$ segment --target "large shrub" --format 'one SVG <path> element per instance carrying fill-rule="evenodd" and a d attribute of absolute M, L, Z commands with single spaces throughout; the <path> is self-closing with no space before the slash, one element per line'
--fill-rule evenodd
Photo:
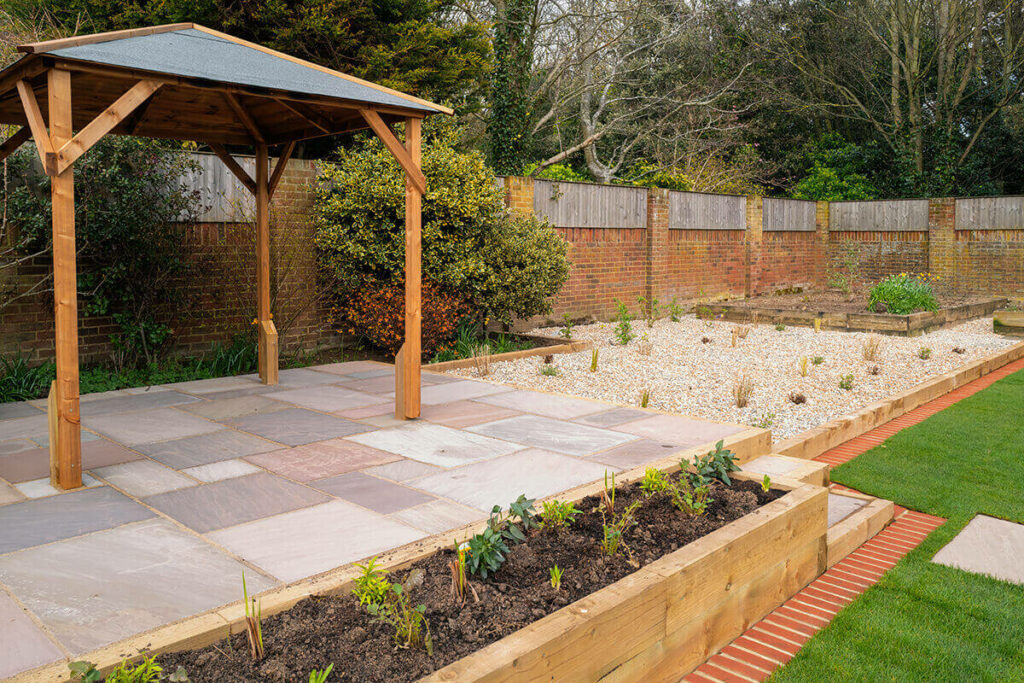
<path fill-rule="evenodd" d="M 470 314 L 479 321 L 495 320 L 509 323 L 515 317 L 528 317 L 550 311 L 549 297 L 556 294 L 569 275 L 565 243 L 550 226 L 534 217 L 506 210 L 501 193 L 481 154 L 455 150 L 456 131 L 447 123 L 436 129 L 427 129 L 421 162 L 429 186 L 422 202 L 422 265 L 424 281 L 431 281 L 438 294 L 451 295 L 469 304 Z M 336 162 L 321 166 L 317 185 L 315 214 L 318 255 L 329 285 L 339 302 L 389 285 L 400 286 L 404 281 L 404 174 L 389 152 L 375 139 L 367 139 L 355 147 L 338 151 Z"/>
<path fill-rule="evenodd" d="M 904 315 L 920 311 L 935 311 L 939 308 L 932 289 L 925 276 L 917 276 L 902 273 L 889 276 L 875 284 L 870 290 L 868 305 L 869 310 Z"/>

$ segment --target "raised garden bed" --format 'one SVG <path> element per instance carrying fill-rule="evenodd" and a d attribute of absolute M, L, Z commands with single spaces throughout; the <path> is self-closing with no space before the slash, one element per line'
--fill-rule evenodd
<path fill-rule="evenodd" d="M 724 320 L 738 322 L 757 322 L 789 325 L 814 326 L 817 319 L 820 327 L 826 330 L 869 332 L 906 336 L 912 336 L 961 322 L 990 315 L 1006 303 L 1006 299 L 997 297 L 939 297 L 940 308 L 936 311 L 925 311 L 904 315 L 869 312 L 865 306 L 866 296 L 850 296 L 835 292 L 827 291 L 802 294 L 787 294 L 757 297 L 746 300 L 713 305 L 710 310 Z"/>
<path fill-rule="evenodd" d="M 993 329 L 996 333 L 1001 334 L 1017 336 L 1024 336 L 1024 311 L 999 310 L 994 313 L 993 318 Z"/>
<path fill-rule="evenodd" d="M 244 633 L 205 649 L 160 657 L 167 671 L 183 665 L 193 681 L 305 681 L 309 670 L 335 664 L 330 681 L 597 680 L 610 673 L 622 681 L 677 680 L 826 569 L 827 489 L 777 480 L 766 494 L 758 476 L 736 473 L 732 488 L 715 485 L 714 501 L 704 517 L 689 517 L 677 511 L 664 496 L 644 500 L 637 517 L 640 524 L 626 537 L 636 564 L 622 554 L 607 558 L 598 550 L 602 529 L 598 495 L 585 496 L 577 505 L 584 512 L 567 531 L 532 531 L 527 542 L 513 547 L 506 566 L 486 582 L 471 580 L 481 600 L 459 606 L 452 596 L 448 563 L 455 554 L 450 550 L 425 553 L 398 567 L 392 578 L 401 580 L 418 569 L 423 581 L 411 590 L 412 601 L 425 604 L 432 633 L 434 656 L 417 649 L 395 649 L 388 629 L 357 608 L 348 583 L 333 595 L 310 598 L 263 623 L 266 657 L 259 663 L 252 661 Z M 616 507 L 643 496 L 636 483 L 620 486 Z M 563 569 L 562 588 L 556 592 L 550 585 L 548 568 L 554 563 Z"/>

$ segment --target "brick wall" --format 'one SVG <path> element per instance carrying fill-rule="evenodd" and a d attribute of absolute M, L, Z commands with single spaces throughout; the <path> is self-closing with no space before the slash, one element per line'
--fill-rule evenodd
<path fill-rule="evenodd" d="M 858 265 L 855 273 L 861 282 L 872 282 L 891 274 L 903 272 L 927 272 L 929 268 L 929 241 L 927 232 L 832 231 L 829 235 L 826 251 L 826 271 L 849 271 L 847 263 L 852 261 Z"/>

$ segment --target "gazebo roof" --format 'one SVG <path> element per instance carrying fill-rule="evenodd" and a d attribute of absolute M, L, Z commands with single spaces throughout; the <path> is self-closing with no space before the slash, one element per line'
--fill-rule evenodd
<path fill-rule="evenodd" d="M 195 24 L 185 23 L 62 39 L 20 46 L 27 56 L 0 72 L 0 123 L 25 125 L 26 119 L 15 88 L 16 80 L 25 79 L 35 88 L 45 88 L 44 68 L 55 65 L 72 72 L 74 125 L 76 129 L 93 119 L 140 80 L 152 80 L 163 84 L 138 113 L 115 128 L 112 133 L 228 144 L 248 144 L 260 137 L 270 145 L 349 131 L 368 126 L 359 110 L 374 110 L 385 120 L 452 112 L 445 107 L 354 77 Z M 40 108 L 46 113 L 46 97 L 39 97 Z"/>

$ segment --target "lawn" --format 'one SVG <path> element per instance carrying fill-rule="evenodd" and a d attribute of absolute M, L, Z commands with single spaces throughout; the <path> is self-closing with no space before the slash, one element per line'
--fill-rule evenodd
<path fill-rule="evenodd" d="M 920 511 L 948 518 L 947 522 L 806 644 L 793 660 L 770 679 L 775 682 L 852 681 L 1024 681 L 1024 587 L 934 564 L 929 560 L 978 512 L 1024 523 L 1024 374 L 1022 370 L 911 428 L 903 430 L 879 446 L 832 471 L 832 480 Z"/>

